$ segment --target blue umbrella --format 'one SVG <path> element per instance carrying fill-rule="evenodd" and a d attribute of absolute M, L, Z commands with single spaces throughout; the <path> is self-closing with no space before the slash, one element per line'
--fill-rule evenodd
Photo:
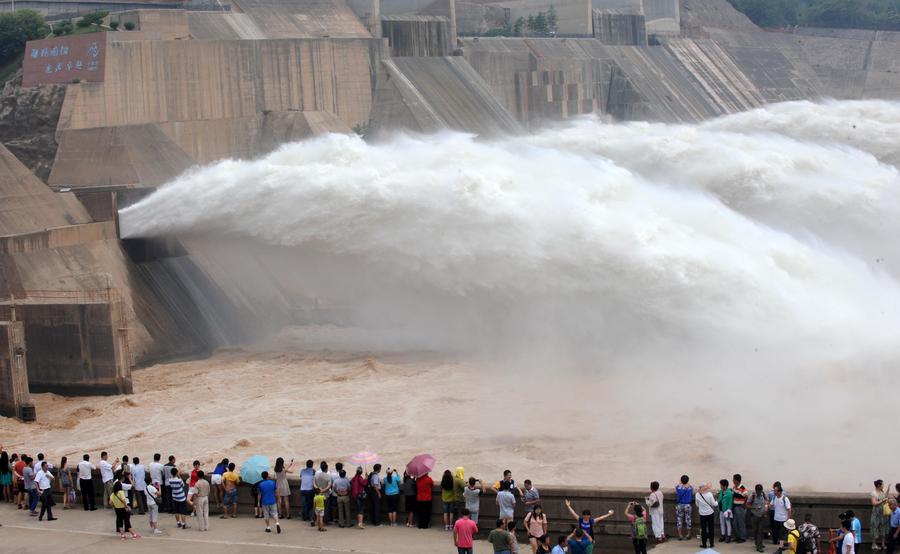
<path fill-rule="evenodd" d="M 270 470 L 269 461 L 267 457 L 260 455 L 256 455 L 249 458 L 241 465 L 239 473 L 242 481 L 246 483 L 253 484 L 262 480 L 261 472 Z"/>

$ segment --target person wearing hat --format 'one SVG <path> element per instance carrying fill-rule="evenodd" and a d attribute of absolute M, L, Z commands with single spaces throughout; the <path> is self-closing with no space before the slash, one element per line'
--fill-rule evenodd
<path fill-rule="evenodd" d="M 787 531 L 787 550 L 791 553 L 796 554 L 799 542 L 800 534 L 796 527 L 795 519 L 789 519 L 784 522 L 784 526 Z M 784 545 L 780 548 L 785 551 Z"/>

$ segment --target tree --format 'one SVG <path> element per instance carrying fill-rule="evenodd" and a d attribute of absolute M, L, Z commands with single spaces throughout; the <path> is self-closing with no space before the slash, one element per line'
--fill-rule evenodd
<path fill-rule="evenodd" d="M 513 36 L 522 36 L 523 27 L 526 25 L 526 21 L 523 17 L 519 17 L 515 22 L 513 26 L 512 31 Z"/>
<path fill-rule="evenodd" d="M 527 31 L 531 32 L 534 27 L 535 22 L 535 18 L 533 14 L 529 14 L 527 18 L 525 26 Z M 526 33 L 527 36 L 530 33 Z"/>
<path fill-rule="evenodd" d="M 134 23 L 130 21 L 126 21 L 124 24 L 124 27 L 126 31 L 130 31 L 134 29 L 135 28 L 135 24 Z"/>
<path fill-rule="evenodd" d="M 111 21 L 110 24 L 110 28 L 115 31 L 117 30 L 119 26 L 119 22 L 117 21 Z"/>
<path fill-rule="evenodd" d="M 97 26 L 101 25 L 104 19 L 108 14 L 110 12 L 104 11 L 97 11 L 85 15 L 78 23 L 78 27 L 82 28 L 86 28 L 92 26 Z"/>
<path fill-rule="evenodd" d="M 556 11 L 554 6 L 552 4 L 547 13 L 546 19 L 548 31 L 552 34 L 556 35 L 557 28 L 557 24 L 558 20 Z"/>
<path fill-rule="evenodd" d="M 13 12 L 5 12 L 0 15 L 0 64 L 7 64 L 23 52 L 27 41 L 46 37 L 49 32 L 48 26 L 37 11 L 24 9 Z"/>
<path fill-rule="evenodd" d="M 67 19 L 59 22 L 53 26 L 54 35 L 58 36 L 62 36 L 67 35 L 72 33 L 74 29 L 74 25 L 71 20 Z"/>

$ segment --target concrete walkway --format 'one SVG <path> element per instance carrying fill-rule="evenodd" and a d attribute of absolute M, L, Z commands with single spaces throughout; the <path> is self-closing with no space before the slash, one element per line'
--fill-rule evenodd
<path fill-rule="evenodd" d="M 174 515 L 162 514 L 160 524 L 164 535 L 150 536 L 147 516 L 135 516 L 132 523 L 143 539 L 122 541 L 114 534 L 115 518 L 112 511 L 100 509 L 92 513 L 79 509 L 63 511 L 60 503 L 54 513 L 59 520 L 39 522 L 14 506 L 0 503 L 0 552 L 45 554 L 50 553 L 96 553 L 122 549 L 132 552 L 158 553 L 163 548 L 167 554 L 195 553 L 238 554 L 244 552 L 281 552 L 285 551 L 372 554 L 455 553 L 450 533 L 439 528 L 426 530 L 382 527 L 360 530 L 329 527 L 327 532 L 321 534 L 304 522 L 294 519 L 282 522 L 283 534 L 265 533 L 263 522 L 246 515 L 223 521 L 214 515 L 210 521 L 210 532 L 197 532 L 195 520 L 190 522 L 193 528 L 184 531 L 175 527 Z M 491 554 L 493 549 L 484 541 L 476 541 L 475 554 Z"/>

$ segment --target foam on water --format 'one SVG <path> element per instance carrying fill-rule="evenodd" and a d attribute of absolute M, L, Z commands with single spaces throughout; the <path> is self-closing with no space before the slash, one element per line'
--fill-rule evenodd
<path fill-rule="evenodd" d="M 900 327 L 900 259 L 893 255 L 900 225 L 900 175 L 893 163 L 900 137 L 900 104 L 877 101 L 780 104 L 696 125 L 608 124 L 587 118 L 530 136 L 484 141 L 461 133 L 398 137 L 371 145 L 355 137 L 332 135 L 289 145 L 256 161 L 227 161 L 189 172 L 120 214 L 124 236 L 192 235 L 243 238 L 288 247 L 299 256 L 316 255 L 317 270 L 339 274 L 326 294 L 333 300 L 352 299 L 364 324 L 409 320 L 409 333 L 430 347 L 535 349 L 572 354 L 584 350 L 608 363 L 676 354 L 689 361 L 712 350 L 771 351 L 781 367 L 840 359 L 883 348 L 897 338 Z"/>

